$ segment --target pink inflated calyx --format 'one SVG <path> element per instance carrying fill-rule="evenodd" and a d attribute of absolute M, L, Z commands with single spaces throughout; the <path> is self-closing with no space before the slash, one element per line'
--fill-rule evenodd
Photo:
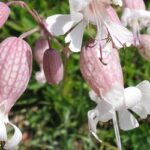
<path fill-rule="evenodd" d="M 14 104 L 16 101 L 22 94 L 25 90 L 27 86 L 28 82 L 30 78 L 32 67 L 32 54 L 30 46 L 26 43 L 23 39 L 15 37 L 10 37 L 6 39 L 0 44 L 0 73 L 1 71 L 0 78 L 0 102 L 5 101 L 6 101 L 6 112 L 8 112 Z"/>
<path fill-rule="evenodd" d="M 140 45 L 137 47 L 139 52 L 141 55 L 142 56 L 144 56 L 142 57 L 146 59 L 146 60 L 150 61 L 150 35 L 142 34 L 144 35 L 140 35 Z"/>
<path fill-rule="evenodd" d="M 0 3 L 0 28 L 4 25 L 8 18 L 10 13 L 10 9 L 9 8 L 5 3 L 1 2 Z"/>
<path fill-rule="evenodd" d="M 80 69 L 82 74 L 84 78 L 87 82 L 91 88 L 96 94 L 100 96 L 105 94 L 116 84 L 121 84 L 119 85 L 123 86 L 123 76 L 121 67 L 120 62 L 119 55 L 118 57 L 118 52 L 116 49 L 112 49 L 112 51 L 107 56 L 107 57 L 100 59 L 97 54 L 100 53 L 101 53 L 98 45 L 98 48 L 96 42 L 92 43 L 88 46 L 83 48 L 80 55 Z M 103 50 L 102 48 L 102 52 L 103 54 Z M 104 63 L 101 62 L 103 61 Z"/>
<path fill-rule="evenodd" d="M 44 37 L 42 37 L 38 39 L 35 45 L 34 52 L 34 56 L 36 61 L 39 65 L 43 65 L 43 57 L 44 53 L 48 48 L 49 50 L 49 45 L 48 40 Z"/>
<path fill-rule="evenodd" d="M 0 96 L 0 141 L 4 141 L 5 142 L 4 149 L 14 149 L 16 145 L 20 142 L 22 138 L 22 134 L 20 130 L 13 124 L 9 121 L 8 116 L 9 111 L 18 99 L 23 93 L 27 87 L 31 75 L 32 65 L 32 54 L 30 46 L 26 43 L 23 39 L 15 37 L 10 37 L 6 39 L 0 44 Z M 13 127 L 14 131 L 14 132 L 11 138 L 7 138 L 7 126 L 8 124 Z"/>
<path fill-rule="evenodd" d="M 60 54 L 56 51 L 52 49 L 49 49 L 45 51 L 43 59 L 43 67 L 46 79 L 49 84 L 58 84 L 63 80 L 64 70 L 63 64 Z"/>
<path fill-rule="evenodd" d="M 35 77 L 38 82 L 38 83 L 43 84 L 46 82 L 46 81 L 43 69 L 43 57 L 44 53 L 48 48 L 49 50 L 49 44 L 47 38 L 43 37 L 42 37 L 38 39 L 35 45 L 34 51 L 34 55 L 35 59 L 38 64 L 40 68 L 40 71 L 37 72 L 35 76 Z"/>
<path fill-rule="evenodd" d="M 124 7 L 126 7 L 132 9 L 140 9 L 145 10 L 146 6 L 145 8 L 145 4 L 143 0 L 124 0 Z"/>

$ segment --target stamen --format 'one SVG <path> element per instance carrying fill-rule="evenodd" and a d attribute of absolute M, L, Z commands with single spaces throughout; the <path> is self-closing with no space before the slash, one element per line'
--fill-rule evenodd
<path fill-rule="evenodd" d="M 99 59 L 103 65 L 107 65 L 107 64 L 103 62 L 103 56 L 102 52 L 101 41 L 99 45 L 100 47 L 100 55 L 101 55 Z"/>

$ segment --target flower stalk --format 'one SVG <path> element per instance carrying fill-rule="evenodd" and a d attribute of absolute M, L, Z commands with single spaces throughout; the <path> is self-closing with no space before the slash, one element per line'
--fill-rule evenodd
<path fill-rule="evenodd" d="M 23 39 L 38 31 L 39 31 L 39 27 L 35 27 L 37 28 L 34 28 L 26 32 L 25 32 L 19 36 L 19 37 Z"/>
<path fill-rule="evenodd" d="M 29 9 L 31 8 L 27 5 L 28 4 L 23 1 L 12 1 L 7 3 L 8 6 L 15 5 L 19 6 L 26 9 L 27 10 L 30 15 L 31 13 L 31 15 L 34 19 L 36 22 L 40 23 L 41 22 L 41 18 L 35 10 Z"/>

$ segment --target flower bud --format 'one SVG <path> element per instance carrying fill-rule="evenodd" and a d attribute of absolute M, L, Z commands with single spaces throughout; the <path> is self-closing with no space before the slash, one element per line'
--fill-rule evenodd
<path fill-rule="evenodd" d="M 150 35 L 148 35 L 144 34 L 140 36 L 140 46 L 137 47 L 139 52 L 143 58 L 144 57 L 146 60 L 150 61 Z"/>
<path fill-rule="evenodd" d="M 44 64 L 43 63 L 43 57 L 44 53 L 48 48 L 49 50 L 49 44 L 47 39 L 43 37 L 39 38 L 41 39 L 38 39 L 35 45 L 34 51 L 34 55 L 36 62 L 40 65 Z"/>
<path fill-rule="evenodd" d="M 46 79 L 49 84 L 57 84 L 63 80 L 64 70 L 62 61 L 60 56 L 58 52 L 52 49 L 49 49 L 45 51 L 43 59 L 43 67 Z"/>
<path fill-rule="evenodd" d="M 9 7 L 5 4 L 6 3 L 0 2 L 0 29 L 2 27 L 7 20 L 9 16 L 10 12 L 10 11 Z"/>
<path fill-rule="evenodd" d="M 119 52 L 115 49 L 112 49 L 110 53 L 109 53 L 106 58 L 105 56 L 101 61 L 97 53 L 100 52 L 99 46 L 96 45 L 98 44 L 93 43 L 88 46 L 89 47 L 84 47 L 81 52 L 80 57 L 80 69 L 82 74 L 84 78 L 95 93 L 99 96 L 106 94 L 115 84 L 123 85 L 123 76 L 119 58 L 118 53 Z M 103 49 L 102 48 L 102 53 L 104 53 Z M 103 64 L 102 61 L 105 63 L 107 64 Z"/>
<path fill-rule="evenodd" d="M 9 111 L 16 101 L 22 94 L 25 90 L 27 88 L 28 82 L 30 78 L 32 67 L 32 54 L 30 46 L 26 43 L 23 39 L 15 37 L 10 37 L 6 39 L 0 44 L 0 73 L 1 71 L 0 78 L 0 102 L 5 102 L 5 111 L 6 113 L 9 112 Z"/>
<path fill-rule="evenodd" d="M 125 7 L 132 9 L 141 9 L 145 10 L 145 4 L 143 0 L 124 0 L 124 3 Z"/>
<path fill-rule="evenodd" d="M 40 68 L 40 71 L 36 73 L 35 78 L 38 82 L 40 84 L 45 84 L 46 82 L 45 75 L 43 71 L 43 57 L 44 53 L 48 48 L 49 50 L 49 45 L 48 40 L 44 37 L 42 37 L 36 42 L 34 50 L 34 55 L 35 59 L 38 64 Z"/>

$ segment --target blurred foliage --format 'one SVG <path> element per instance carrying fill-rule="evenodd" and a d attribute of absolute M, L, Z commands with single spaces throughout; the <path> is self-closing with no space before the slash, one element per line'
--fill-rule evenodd
<path fill-rule="evenodd" d="M 35 79 L 35 72 L 39 70 L 37 65 L 34 61 L 32 76 L 26 91 L 13 108 L 10 114 L 11 120 L 19 126 L 23 133 L 23 141 L 19 146 L 19 150 L 91 150 L 117 150 L 115 140 L 114 130 L 111 122 L 98 126 L 98 136 L 104 141 L 107 146 L 101 145 L 90 135 L 87 124 L 87 112 L 96 105 L 89 99 L 88 94 L 89 89 L 81 75 L 79 67 L 79 54 L 72 54 L 69 60 L 67 60 L 67 67 L 66 65 L 67 72 L 63 83 L 57 86 L 45 85 L 39 85 Z M 133 47 L 120 50 L 122 65 L 124 73 L 125 86 L 131 86 L 136 84 L 145 79 L 150 80 L 150 63 L 144 60 L 138 53 L 136 48 Z M 22 8 L 11 6 L 11 15 L 5 26 L 0 31 L 0 41 L 9 36 L 18 36 L 24 32 L 36 27 L 36 23 L 28 13 Z M 124 150 L 146 150 L 150 149 L 150 121 L 148 119 L 140 122 L 140 127 L 134 130 L 126 132 L 121 132 L 122 144 Z M 25 0 L 29 5 L 32 8 L 36 9 L 41 16 L 46 17 L 55 14 L 63 13 L 66 14 L 69 12 L 68 2 L 65 0 Z M 36 40 L 39 38 L 40 34 L 36 33 L 26 39 L 30 44 L 33 50 Z M 85 39 L 88 39 L 87 35 L 91 36 L 95 31 L 88 31 L 85 35 Z M 58 37 L 59 41 L 63 43 L 63 37 Z M 59 47 L 54 42 L 53 47 L 59 49 Z M 147 0 L 147 6 L 150 7 L 150 2 Z"/>

